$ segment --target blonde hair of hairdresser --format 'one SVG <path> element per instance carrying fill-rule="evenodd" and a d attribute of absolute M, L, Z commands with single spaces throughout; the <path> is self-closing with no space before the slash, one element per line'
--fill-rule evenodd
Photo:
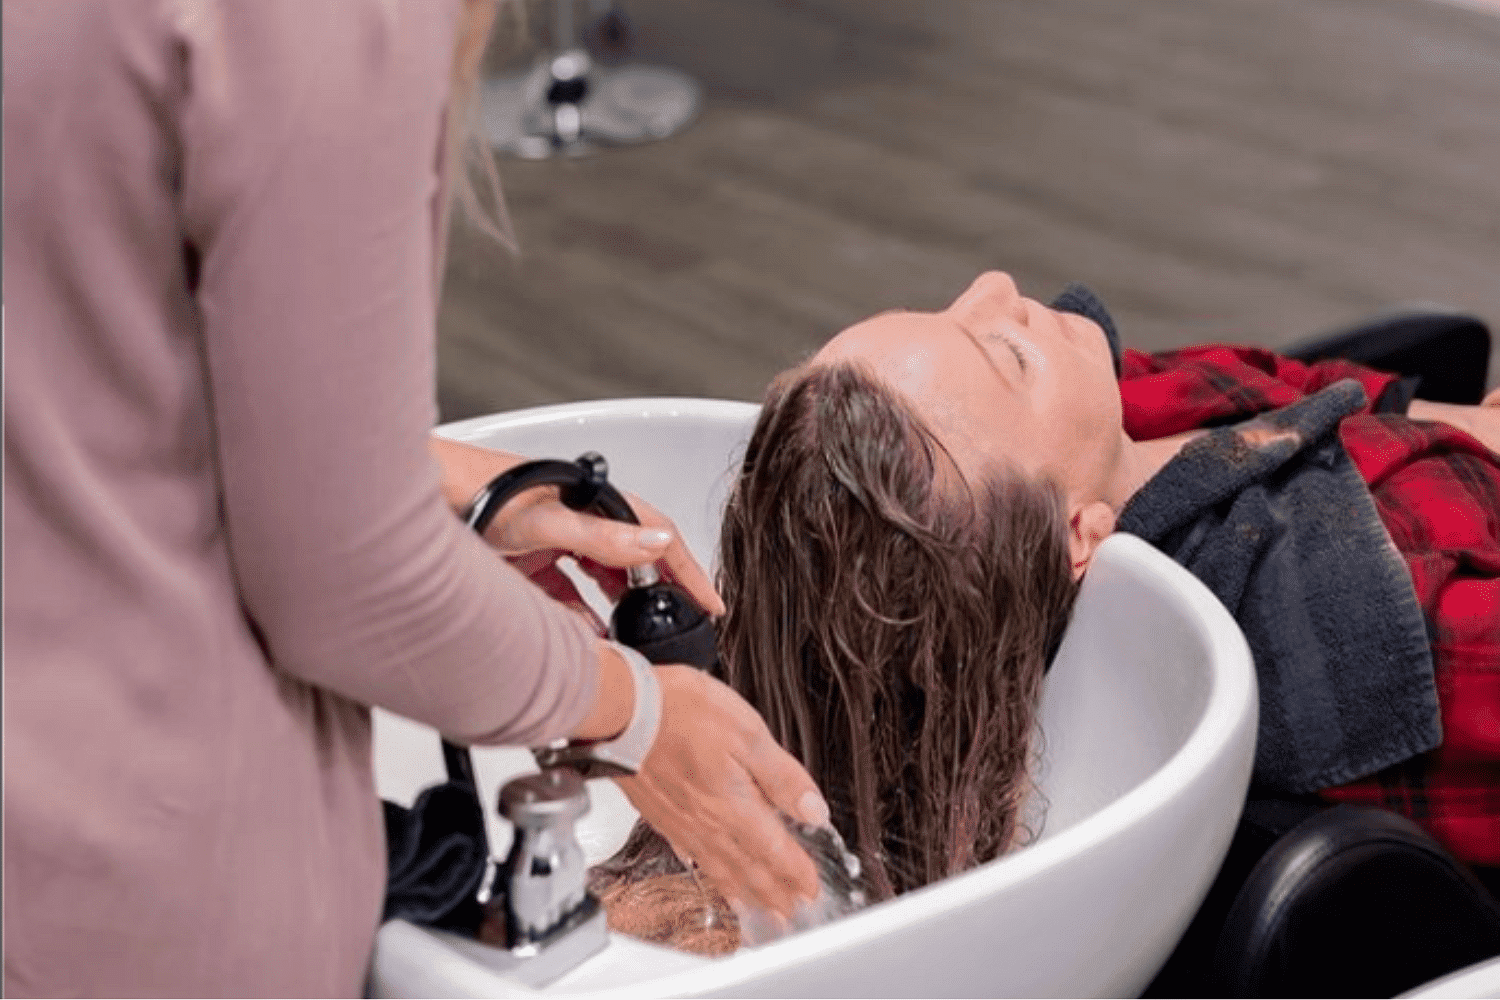
<path fill-rule="evenodd" d="M 493 156 L 483 135 L 477 115 L 479 80 L 484 57 L 502 2 L 498 0 L 463 0 L 451 71 L 449 105 L 446 117 L 445 178 L 450 195 L 449 203 L 458 202 L 470 223 L 515 253 L 519 250 L 503 195 Z M 524 6 L 514 0 L 506 0 L 503 4 L 518 30 L 524 19 Z M 474 183 L 476 172 L 480 175 L 490 206 L 486 208 Z"/>

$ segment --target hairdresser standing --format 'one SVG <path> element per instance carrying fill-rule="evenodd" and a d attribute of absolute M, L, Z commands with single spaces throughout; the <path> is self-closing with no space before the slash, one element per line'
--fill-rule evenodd
<path fill-rule="evenodd" d="M 384 886 L 381 814 L 371 778 L 369 704 L 391 708 L 463 741 L 531 745 L 560 736 L 609 738 L 628 724 L 636 693 L 627 662 L 571 612 L 548 599 L 456 520 L 450 504 L 505 464 L 499 456 L 432 445 L 435 309 L 460 122 L 494 10 L 482 1 L 122 0 L 66 4 L 9 0 L 4 4 L 5 586 L 5 990 L 7 994 L 211 995 L 354 995 L 362 991 Z M 622 782 L 645 816 L 732 893 L 786 910 L 816 879 L 767 806 L 818 808 L 812 783 L 741 700 L 697 671 L 658 668 L 665 718 L 641 776 Z M 660 558 L 711 607 L 718 601 L 680 542 L 574 516 L 555 504 L 534 505 L 496 531 L 514 542 L 579 550 L 616 565 Z"/>

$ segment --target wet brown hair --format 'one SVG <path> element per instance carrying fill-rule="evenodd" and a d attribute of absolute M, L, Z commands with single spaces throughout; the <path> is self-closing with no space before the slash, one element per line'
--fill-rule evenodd
<path fill-rule="evenodd" d="M 1016 840 L 1019 808 L 1029 786 L 1027 765 L 1045 660 L 1059 640 L 1075 598 L 1061 494 L 1050 482 L 1031 483 L 1001 468 L 978 482 L 967 482 L 940 443 L 902 398 L 858 366 L 838 365 L 793 370 L 771 386 L 726 512 L 721 542 L 720 586 L 729 608 L 720 629 L 724 678 L 762 713 L 775 737 L 803 762 L 828 799 L 835 824 L 859 853 L 876 899 L 907 891 L 998 856 Z"/>
<path fill-rule="evenodd" d="M 1060 640 L 1076 596 L 1061 492 L 1049 481 L 1031 482 L 1004 468 L 968 478 L 905 400 L 861 366 L 807 365 L 779 376 L 768 392 L 724 514 L 718 583 L 728 608 L 719 630 L 722 677 L 762 714 L 775 738 L 802 761 L 829 801 L 833 821 L 860 857 L 872 898 L 887 898 L 991 860 L 1025 837 L 1018 816 L 1026 793 L 1036 710 L 1046 661 Z M 614 877 L 673 869 L 669 848 L 640 829 L 607 869 Z"/>

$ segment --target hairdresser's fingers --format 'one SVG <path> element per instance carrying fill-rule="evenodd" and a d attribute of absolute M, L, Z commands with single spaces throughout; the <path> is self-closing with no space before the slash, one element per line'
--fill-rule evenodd
<path fill-rule="evenodd" d="M 578 593 L 568 578 L 556 566 L 557 560 L 565 556 L 573 558 L 580 569 L 595 581 L 609 600 L 618 600 L 628 588 L 628 578 L 625 570 L 605 565 L 587 557 L 553 548 L 546 548 L 506 556 L 507 561 L 557 599 L 566 602 L 578 598 Z M 568 583 L 568 589 L 554 593 L 552 587 L 543 583 L 540 577 L 545 573 L 550 576 L 554 573 Z"/>
<path fill-rule="evenodd" d="M 641 524 L 630 525 L 569 509 L 559 501 L 556 488 L 534 488 L 514 498 L 500 510 L 484 533 L 488 542 L 509 555 L 541 548 L 555 548 L 573 551 L 608 566 L 625 567 L 662 561 L 668 577 L 673 579 L 712 615 L 723 615 L 725 607 L 706 572 L 689 551 L 672 521 L 651 505 L 632 494 L 624 494 Z"/>
<path fill-rule="evenodd" d="M 669 526 L 626 524 L 595 515 L 571 510 L 554 498 L 529 504 L 506 517 L 499 535 L 488 532 L 486 537 L 505 551 L 517 552 L 540 548 L 556 548 L 579 553 L 606 565 L 628 566 L 654 562 L 664 557 L 677 537 Z"/>
<path fill-rule="evenodd" d="M 759 799 L 769 802 L 774 811 L 757 810 L 729 828 L 738 852 L 752 853 L 758 844 L 776 844 L 778 853 L 787 850 L 786 842 L 793 844 L 794 856 L 807 857 L 786 830 L 781 814 L 815 825 L 826 823 L 829 817 L 828 807 L 811 778 L 797 760 L 776 743 L 757 714 L 754 726 L 744 731 L 744 749 L 740 758 L 760 795 L 746 794 L 746 799 Z M 746 873 L 753 883 L 748 900 L 770 901 L 770 908 L 783 917 L 792 918 L 799 900 L 815 898 L 820 889 L 814 868 L 811 874 L 812 895 L 794 890 L 790 897 L 783 877 L 772 870 Z M 725 892 L 731 898 L 747 899 L 730 892 Z"/>
<path fill-rule="evenodd" d="M 584 617 L 600 636 L 607 636 L 607 630 L 597 615 L 579 593 L 572 580 L 555 563 L 564 553 L 556 549 L 541 549 L 506 558 L 510 563 L 550 597 Z"/>
<path fill-rule="evenodd" d="M 739 926 L 741 945 L 747 947 L 755 947 L 775 941 L 786 934 L 789 924 L 777 914 L 747 906 L 735 900 L 729 900 L 729 906 L 734 915 Z"/>
<path fill-rule="evenodd" d="M 597 635 L 604 637 L 608 635 L 608 630 L 595 612 L 581 596 L 571 580 L 560 568 L 553 564 L 544 567 L 530 574 L 529 578 L 553 599 L 564 605 L 584 618 Z"/>
<path fill-rule="evenodd" d="M 800 902 L 817 898 L 817 879 L 813 865 L 778 820 L 769 823 L 743 809 L 724 809 L 723 799 L 748 803 L 751 786 L 747 783 L 741 796 L 701 793 L 683 797 L 683 789 L 668 776 L 660 781 L 639 777 L 620 781 L 645 820 L 674 843 L 678 856 L 690 859 L 704 878 L 727 899 L 742 901 L 763 910 L 792 915 Z M 775 818 L 764 802 L 765 817 Z"/>
<path fill-rule="evenodd" d="M 698 865 L 699 871 L 725 896 L 791 917 L 799 901 L 816 899 L 819 886 L 814 864 L 791 837 L 746 762 L 765 774 L 768 766 L 763 742 L 772 742 L 761 718 L 732 689 L 698 670 L 670 665 L 657 670 L 663 696 L 663 714 L 656 741 L 639 774 L 619 782 L 646 821 Z M 817 791 L 804 772 L 802 790 Z M 793 784 L 782 775 L 781 785 Z M 793 759 L 789 766 L 801 770 Z"/>
<path fill-rule="evenodd" d="M 748 748 L 745 761 L 746 768 L 767 799 L 784 814 L 815 826 L 826 825 L 830 819 L 828 806 L 812 779 L 797 759 L 776 742 L 762 724 L 760 732 Z"/>
<path fill-rule="evenodd" d="M 1484 407 L 1500 407 L 1500 388 L 1496 388 L 1487 394 L 1482 401 L 1480 405 Z"/>
<path fill-rule="evenodd" d="M 566 553 L 556 548 L 542 548 L 505 556 L 506 560 L 523 574 L 535 581 L 536 575 L 553 566 Z"/>
<path fill-rule="evenodd" d="M 705 871 L 726 898 L 746 902 L 790 919 L 802 904 L 816 899 L 821 887 L 812 861 L 791 836 L 775 808 L 746 808 L 727 822 L 728 842 Z M 764 797 L 747 788 L 735 801 L 746 805 L 765 803 Z M 746 865 L 745 859 L 758 857 L 765 859 L 761 865 Z"/>
<path fill-rule="evenodd" d="M 612 600 L 618 600 L 629 587 L 628 577 L 625 570 L 615 567 L 610 567 L 584 556 L 576 556 L 580 568 L 598 584 L 603 592 Z M 682 586 L 672 568 L 659 560 L 656 565 L 663 578 Z M 700 606 L 704 606 L 704 602 L 698 599 L 703 596 L 701 590 L 694 595 Z M 712 614 L 720 614 L 721 610 L 706 609 Z"/>
<path fill-rule="evenodd" d="M 726 608 L 708 574 L 690 552 L 673 522 L 650 504 L 633 494 L 626 494 L 626 498 L 643 525 L 670 531 L 672 537 L 670 543 L 659 557 L 665 563 L 668 576 L 674 580 L 712 616 L 724 615 Z"/>
<path fill-rule="evenodd" d="M 627 572 L 623 569 L 605 565 L 585 556 L 577 556 L 576 560 L 580 569 L 597 583 L 604 594 L 611 600 L 617 600 L 625 593 L 629 586 Z"/>
<path fill-rule="evenodd" d="M 702 607 L 712 615 L 724 613 L 724 605 L 707 574 L 689 551 L 672 521 L 636 496 L 626 494 L 642 525 L 642 529 L 670 532 L 671 542 L 652 560 L 620 558 L 610 559 L 600 558 L 586 548 L 583 540 L 579 539 L 575 548 L 580 568 L 597 581 L 607 596 L 616 600 L 626 589 L 626 578 L 618 567 L 638 565 L 645 561 L 656 562 L 662 570 L 664 577 L 678 584 Z M 608 531 L 615 522 L 601 521 Z"/>

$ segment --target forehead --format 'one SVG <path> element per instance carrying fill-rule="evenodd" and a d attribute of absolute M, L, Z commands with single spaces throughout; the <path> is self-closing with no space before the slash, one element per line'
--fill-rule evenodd
<path fill-rule="evenodd" d="M 1010 388 L 986 354 L 945 314 L 894 311 L 877 315 L 844 330 L 827 343 L 811 363 L 856 363 L 903 396 L 960 467 L 968 471 L 989 464 L 988 431 L 992 420 L 1015 405 Z"/>
<path fill-rule="evenodd" d="M 942 381 L 944 363 L 950 346 L 937 314 L 892 310 L 875 316 L 849 327 L 831 339 L 814 357 L 814 361 L 859 363 L 868 368 L 883 381 L 915 401 L 919 401 Z"/>

